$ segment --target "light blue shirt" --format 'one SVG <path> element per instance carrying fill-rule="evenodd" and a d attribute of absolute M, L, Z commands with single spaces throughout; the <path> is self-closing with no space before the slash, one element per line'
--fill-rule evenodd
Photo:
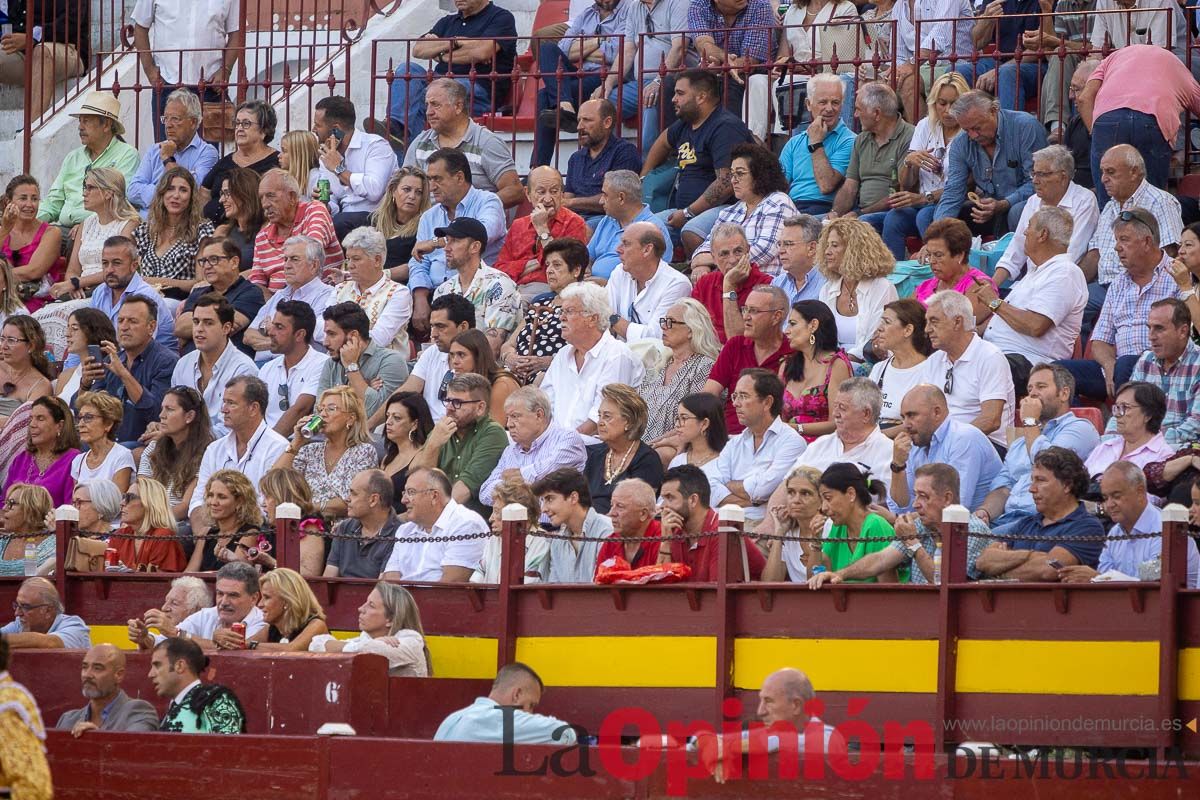
<path fill-rule="evenodd" d="M 46 634 L 57 636 L 62 642 L 64 648 L 71 649 L 85 649 L 91 647 L 90 632 L 89 627 L 80 617 L 59 612 Z M 0 634 L 8 635 L 27 632 L 22 621 L 15 619 L 0 629 Z"/>
<path fill-rule="evenodd" d="M 174 336 L 173 323 L 174 315 L 166 304 L 162 295 L 145 281 L 140 274 L 135 273 L 118 301 L 114 302 L 111 289 L 106 283 L 101 283 L 94 289 L 91 300 L 92 307 L 106 314 L 116 328 L 117 316 L 127 297 L 131 295 L 137 295 L 149 298 L 156 303 L 158 323 L 155 334 L 155 339 L 173 353 L 178 353 L 179 348 L 178 339 Z M 66 366 L 79 366 L 78 356 L 73 355 L 66 360 Z"/>
<path fill-rule="evenodd" d="M 934 433 L 928 447 L 915 447 L 909 455 L 906 472 L 910 501 L 903 509 L 888 498 L 889 508 L 897 513 L 911 510 L 916 470 L 927 464 L 938 463 L 951 465 L 958 471 L 960 482 L 960 501 L 970 509 L 976 509 L 982 504 L 1002 466 L 998 453 L 987 435 L 972 425 L 947 417 Z"/>
<path fill-rule="evenodd" d="M 1077 417 L 1069 411 L 1061 416 L 1046 423 L 1040 436 L 1035 439 L 1031 448 L 1026 447 L 1023 438 L 1016 439 L 1009 448 L 1002 468 L 990 485 L 990 490 L 1005 487 L 1010 488 L 1010 494 L 1005 506 L 1005 513 L 1014 512 L 1037 513 L 1030 491 L 1032 462 L 1037 453 L 1051 446 L 1063 447 L 1074 451 L 1082 460 L 1086 460 L 1091 451 L 1099 442 L 1099 435 L 1092 423 Z"/>
<path fill-rule="evenodd" d="M 467 217 L 475 219 L 482 223 L 488 232 L 488 242 L 483 254 L 483 261 L 490 264 L 495 262 L 507 231 L 507 221 L 502 203 L 495 193 L 471 187 L 456 208 L 454 218 Z M 424 288 L 432 291 L 448 279 L 455 270 L 447 269 L 444 250 L 439 247 L 421 258 L 414 258 L 410 263 L 410 274 L 408 285 L 410 290 Z M 450 225 L 451 219 L 445 207 L 439 203 L 432 206 L 423 213 L 418 224 L 417 241 L 424 241 L 436 238 L 434 230 Z"/>
<path fill-rule="evenodd" d="M 812 156 L 808 149 L 809 139 L 807 127 L 787 142 L 780 155 L 780 161 L 785 175 L 790 184 L 789 195 L 794 202 L 832 202 L 836 192 L 822 193 L 816 181 L 813 169 Z M 827 134 L 822 144 L 831 166 L 835 171 L 844 176 L 850 162 L 856 135 L 839 119 L 837 126 Z"/>
<path fill-rule="evenodd" d="M 148 208 L 153 200 L 157 184 L 167 168 L 161 158 L 161 143 L 154 143 L 143 157 L 136 172 L 130 182 L 127 192 L 128 199 L 136 207 L 143 218 L 147 218 Z M 211 143 L 205 142 L 197 132 L 189 144 L 175 153 L 174 157 L 176 164 L 188 170 L 195 178 L 197 185 L 201 184 L 218 159 L 217 150 Z"/>
<path fill-rule="evenodd" d="M 819 300 L 821 289 L 825 282 L 825 278 L 814 265 L 806 275 L 802 286 L 797 287 L 795 278 L 785 270 L 781 272 L 772 279 L 771 285 L 781 289 L 787 294 L 790 306 L 802 300 Z M 786 329 L 787 323 L 786 319 L 783 324 Z"/>
<path fill-rule="evenodd" d="M 615 66 L 622 41 L 621 36 L 627 35 L 629 7 L 637 0 L 623 0 L 606 19 L 601 20 L 599 8 L 593 3 L 579 13 L 575 19 L 570 20 L 568 29 L 559 43 L 559 48 L 564 54 L 569 56 L 571 48 L 580 41 L 579 37 L 601 37 L 601 51 L 604 57 L 604 63 L 610 67 Z M 601 63 L 588 60 L 583 62 L 582 71 L 599 71 Z M 624 64 L 625 70 L 629 69 L 631 65 Z"/>
<path fill-rule="evenodd" d="M 613 217 L 605 216 L 599 220 L 588 244 L 589 255 L 592 261 L 592 276 L 607 280 L 621 261 L 616 251 L 624 228 Z M 651 222 L 657 226 L 667 243 L 671 242 L 670 232 L 663 221 L 651 211 L 649 205 L 644 205 L 642 209 L 631 222 Z"/>
<path fill-rule="evenodd" d="M 470 706 L 450 714 L 440 725 L 434 737 L 434 741 L 455 741 L 493 743 L 574 745 L 577 740 L 576 732 L 568 723 L 546 715 L 532 714 L 518 708 L 504 707 L 487 697 L 479 697 Z M 505 719 L 506 715 L 511 715 L 507 724 Z"/>
<path fill-rule="evenodd" d="M 570 467 L 582 472 L 586 464 L 587 455 L 583 438 L 578 432 L 551 423 L 543 433 L 535 439 L 527 451 L 513 441 L 504 449 L 495 468 L 479 489 L 479 499 L 485 505 L 493 505 L 493 491 L 502 478 L 504 472 L 509 469 L 519 469 L 525 482 L 531 486 L 554 469 Z"/>
<path fill-rule="evenodd" d="M 1110 570 L 1115 570 L 1135 578 L 1139 577 L 1139 564 L 1161 557 L 1162 542 L 1161 538 L 1145 539 L 1127 539 L 1111 540 L 1106 543 L 1100 556 L 1097 571 L 1102 574 Z M 1124 535 L 1162 532 L 1162 519 L 1160 509 L 1149 502 L 1131 531 L 1124 530 L 1119 524 L 1112 527 L 1107 534 L 1111 537 Z M 1186 539 L 1187 559 L 1187 588 L 1196 589 L 1200 569 L 1200 554 L 1194 539 L 1188 535 Z"/>

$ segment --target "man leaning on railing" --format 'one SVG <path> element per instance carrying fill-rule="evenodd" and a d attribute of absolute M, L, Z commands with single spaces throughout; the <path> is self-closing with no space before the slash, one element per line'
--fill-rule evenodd
<path fill-rule="evenodd" d="M 57 84 L 70 78 L 84 75 L 88 70 L 90 25 L 90 3 L 76 0 L 7 0 L 4 22 L 11 26 L 11 32 L 0 38 L 0 83 L 21 87 L 29 84 L 29 98 L 28 119 L 36 121 L 53 101 Z M 26 51 L 30 46 L 29 35 L 33 39 L 30 62 L 26 64 Z"/>

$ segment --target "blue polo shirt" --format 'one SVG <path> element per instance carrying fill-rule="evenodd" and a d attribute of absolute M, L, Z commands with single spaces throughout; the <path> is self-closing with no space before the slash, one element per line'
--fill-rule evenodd
<path fill-rule="evenodd" d="M 604 177 L 609 172 L 620 170 L 630 170 L 636 173 L 641 171 L 642 159 L 636 145 L 614 135 L 608 141 L 599 155 L 593 159 L 588 148 L 582 147 L 570 156 L 564 191 L 576 197 L 593 197 L 600 193 Z"/>
<path fill-rule="evenodd" d="M 499 49 L 494 59 L 494 72 L 511 77 L 516 53 L 516 42 L 517 32 L 514 15 L 509 11 L 490 2 L 486 7 L 472 16 L 464 18 L 461 12 L 443 17 L 436 22 L 430 32 L 439 38 L 495 38 Z M 468 75 L 473 68 L 476 72 L 476 83 L 487 89 L 493 81 L 486 76 L 493 71 L 491 63 L 473 63 L 465 61 L 455 61 L 451 71 L 457 75 Z M 498 95 L 508 91 L 510 79 L 495 79 L 495 90 Z M 434 68 L 436 74 L 445 75 L 452 67 L 441 61 L 437 61 Z M 508 98 L 497 97 L 499 104 Z"/>
<path fill-rule="evenodd" d="M 833 201 L 836 192 L 822 193 L 813 175 L 812 156 L 808 151 L 809 139 L 806 127 L 802 132 L 790 139 L 784 147 L 780 159 L 784 173 L 790 183 L 789 196 L 797 202 Z M 838 125 L 823 139 L 823 146 L 831 166 L 840 174 L 845 175 L 850 161 L 856 135 L 839 119 Z"/>
<path fill-rule="evenodd" d="M 599 220 L 588 244 L 589 255 L 592 260 L 592 276 L 607 280 L 613 271 L 621 263 L 616 251 L 624 228 L 612 217 L 606 216 Z M 647 221 L 657 225 L 669 247 L 671 242 L 670 233 L 661 219 L 651 211 L 649 205 L 645 205 L 632 222 Z M 670 261 L 668 252 L 666 258 Z"/>
<path fill-rule="evenodd" d="M 1086 511 L 1081 502 L 1075 510 L 1065 518 L 1049 525 L 1044 525 L 1040 514 L 1027 516 L 1012 526 L 1008 533 L 1015 536 L 1048 537 L 1060 537 L 1061 541 L 1013 541 L 1010 546 L 1014 550 L 1029 550 L 1048 553 L 1055 547 L 1063 547 L 1082 564 L 1096 569 L 1104 545 L 1104 541 L 1071 541 L 1080 537 L 1105 537 L 1105 531 L 1101 522 Z"/>
<path fill-rule="evenodd" d="M 78 616 L 58 613 L 46 634 L 58 636 L 65 649 L 85 649 L 91 646 L 90 630 L 86 623 Z M 16 619 L 0 628 L 0 634 L 8 635 L 27 632 L 22 621 Z"/>

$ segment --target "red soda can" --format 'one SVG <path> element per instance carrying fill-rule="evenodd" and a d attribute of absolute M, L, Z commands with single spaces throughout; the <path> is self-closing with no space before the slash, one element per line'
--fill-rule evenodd
<path fill-rule="evenodd" d="M 246 634 L 246 626 L 244 622 L 235 622 L 230 627 L 231 631 L 241 636 L 244 641 Z M 242 649 L 245 649 L 245 645 L 243 641 Z"/>
<path fill-rule="evenodd" d="M 107 567 L 115 567 L 119 565 L 118 552 L 115 548 L 108 547 L 105 551 L 105 562 Z"/>

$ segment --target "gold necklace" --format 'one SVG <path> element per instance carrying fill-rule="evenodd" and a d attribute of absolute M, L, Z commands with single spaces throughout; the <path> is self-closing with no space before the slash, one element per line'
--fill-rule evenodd
<path fill-rule="evenodd" d="M 614 471 L 612 468 L 612 463 L 613 451 L 610 447 L 605 457 L 605 468 L 604 472 L 605 480 L 605 484 L 611 484 L 616 477 L 624 472 L 632 455 L 637 448 L 638 442 L 635 441 L 629 448 Z"/>

